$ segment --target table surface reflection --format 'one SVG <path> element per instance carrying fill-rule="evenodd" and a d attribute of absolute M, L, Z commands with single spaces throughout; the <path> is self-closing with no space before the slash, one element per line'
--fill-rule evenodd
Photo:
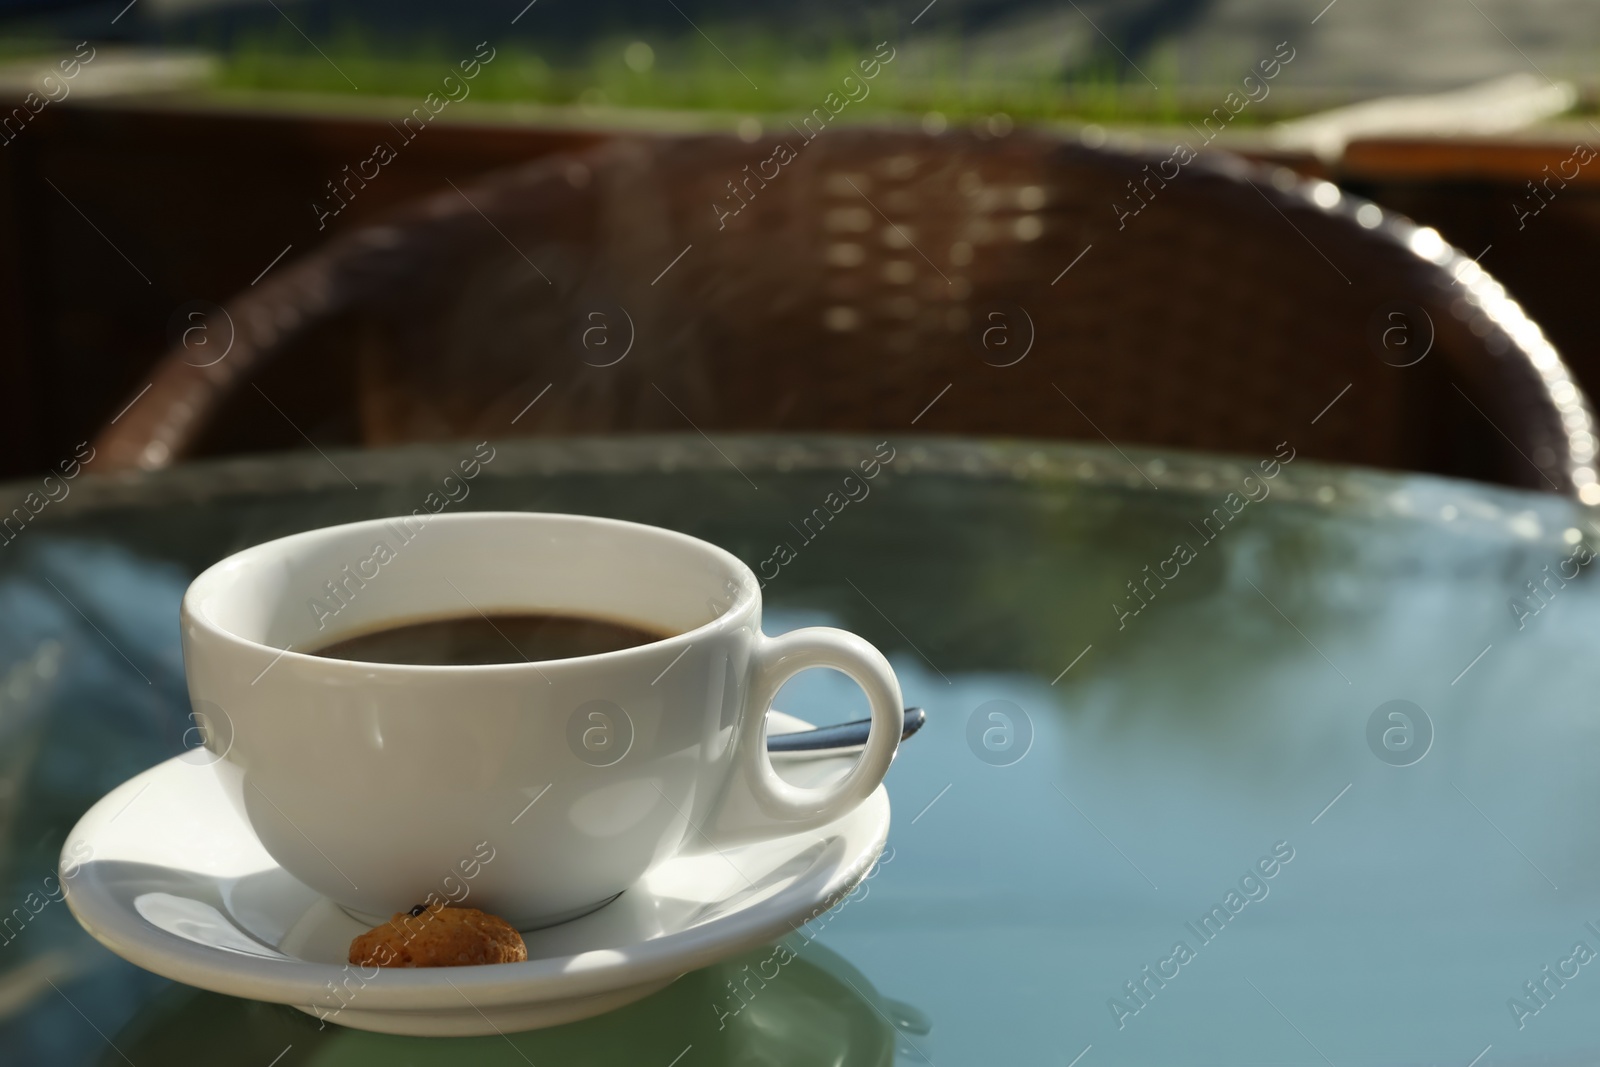
<path fill-rule="evenodd" d="M 1578 1064 L 1600 1059 L 1600 844 L 1589 823 L 1599 797 L 1599 603 L 1586 542 L 1598 529 L 1566 500 L 1457 481 L 1319 466 L 1285 448 L 1262 460 L 941 438 L 694 438 L 503 443 L 471 483 L 445 482 L 474 444 L 232 461 L 119 480 L 80 477 L 0 546 L 0 911 L 0 1043 L 6 1063 L 73 1064 L 668 1063 L 879 1064 Z M 196 991 L 142 972 L 98 947 L 55 901 L 32 911 L 68 828 L 103 792 L 192 742 L 176 623 L 178 599 L 191 576 L 228 552 L 284 533 L 420 508 L 577 511 L 661 524 L 725 545 L 764 577 L 767 633 L 820 622 L 859 631 L 884 650 L 929 722 L 891 768 L 892 849 L 864 892 L 791 938 L 798 959 L 734 1020 L 724 1019 L 729 960 L 610 1016 L 500 1039 L 411 1039 L 340 1030 L 287 1008 Z M 788 685 L 777 706 L 818 723 L 865 715 L 864 697 L 834 672 L 810 672 Z M 41 487 L 17 482 L 3 491 L 7 511 Z"/>

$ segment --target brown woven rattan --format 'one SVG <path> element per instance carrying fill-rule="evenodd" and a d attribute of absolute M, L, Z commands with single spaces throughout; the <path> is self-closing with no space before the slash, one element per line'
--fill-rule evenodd
<path fill-rule="evenodd" d="M 106 467 L 155 468 L 185 457 L 243 448 L 236 428 L 251 422 L 291 422 L 324 446 L 493 436 L 676 431 L 864 431 L 1058 437 L 1260 454 L 1287 442 L 1301 455 L 1385 467 L 1439 471 L 1569 493 L 1595 494 L 1590 411 L 1554 351 L 1500 287 L 1436 236 L 1321 184 L 1219 154 L 1098 150 L 1038 134 L 936 136 L 858 127 L 745 142 L 717 136 L 619 140 L 447 189 L 379 225 L 340 238 L 267 278 L 228 304 L 232 346 L 221 360 L 177 347 L 156 367 L 153 388 L 95 443 Z"/>

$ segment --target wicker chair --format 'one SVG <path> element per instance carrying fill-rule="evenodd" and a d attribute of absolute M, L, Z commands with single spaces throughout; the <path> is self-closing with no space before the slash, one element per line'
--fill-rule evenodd
<path fill-rule="evenodd" d="M 1559 358 L 1504 290 L 1437 236 L 1322 184 L 1225 156 L 1102 150 L 1030 133 L 933 135 L 860 127 L 751 143 L 715 136 L 620 140 L 535 162 L 423 200 L 386 222 L 336 240 L 244 292 L 227 307 L 231 346 L 221 360 L 178 346 L 157 365 L 152 388 L 95 442 L 105 467 L 154 468 L 191 456 L 293 445 L 371 444 L 484 436 L 681 431 L 883 431 L 1073 438 L 1262 454 L 1286 440 L 1305 456 L 1463 475 L 1598 499 L 1590 410 Z"/>

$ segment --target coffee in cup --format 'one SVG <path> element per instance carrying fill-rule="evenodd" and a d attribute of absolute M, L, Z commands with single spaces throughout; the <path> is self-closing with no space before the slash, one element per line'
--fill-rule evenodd
<path fill-rule="evenodd" d="M 414 906 L 466 860 L 492 850 L 493 862 L 474 864 L 470 903 L 526 929 L 561 921 L 600 907 L 670 855 L 812 830 L 844 815 L 877 789 L 895 752 L 902 726 L 901 692 L 887 661 L 868 642 L 843 630 L 812 626 L 771 638 L 762 633 L 760 586 L 748 566 L 721 548 L 674 531 L 610 519 L 541 513 L 463 513 L 361 522 L 305 532 L 248 548 L 206 569 L 186 592 L 180 616 L 190 700 L 227 728 L 209 731 L 217 756 L 209 763 L 274 860 L 297 879 L 369 922 Z M 854 768 L 818 789 L 795 786 L 775 774 L 765 748 L 765 712 L 784 681 L 811 667 L 837 668 L 862 686 L 872 710 L 872 732 Z"/>

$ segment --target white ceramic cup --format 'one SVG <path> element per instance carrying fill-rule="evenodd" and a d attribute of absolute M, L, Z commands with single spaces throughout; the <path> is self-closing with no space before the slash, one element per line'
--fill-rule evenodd
<path fill-rule="evenodd" d="M 898 745 L 903 717 L 900 687 L 886 659 L 865 640 L 842 630 L 812 626 L 772 638 L 761 633 L 761 598 L 756 577 L 737 557 L 705 541 L 656 527 L 585 516 L 530 513 L 464 513 L 361 522 L 302 533 L 248 548 L 208 568 L 188 587 L 180 616 L 188 687 L 212 765 L 271 856 L 290 874 L 364 919 L 378 920 L 434 897 L 492 912 L 525 929 L 573 918 L 608 901 L 669 855 L 805 831 L 851 811 L 880 784 Z M 423 666 L 367 663 L 305 654 L 343 637 L 428 618 L 470 617 L 480 612 L 573 614 L 629 622 L 675 636 L 616 652 L 531 663 Z M 872 707 L 871 736 L 851 772 L 823 788 L 799 788 L 776 775 L 765 751 L 765 714 L 782 683 L 810 667 L 834 667 L 859 683 Z"/>

